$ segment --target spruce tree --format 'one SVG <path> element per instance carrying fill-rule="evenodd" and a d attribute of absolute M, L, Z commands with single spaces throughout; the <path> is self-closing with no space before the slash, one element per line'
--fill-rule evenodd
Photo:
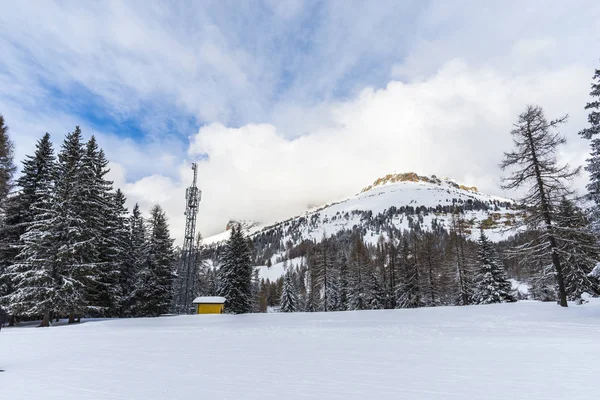
<path fill-rule="evenodd" d="M 385 293 L 379 277 L 377 273 L 373 270 L 368 274 L 367 279 L 368 296 L 367 299 L 368 309 L 381 309 L 385 308 Z"/>
<path fill-rule="evenodd" d="M 420 281 L 418 263 L 417 265 L 416 255 L 408 239 L 408 235 L 405 234 L 402 239 L 401 262 L 404 271 L 403 278 L 403 282 L 399 285 L 397 293 L 397 308 L 416 308 L 422 306 L 421 293 L 419 282 Z"/>
<path fill-rule="evenodd" d="M 326 289 L 327 293 L 323 300 L 327 302 L 327 304 L 323 306 L 329 311 L 339 311 L 343 310 L 341 299 L 340 291 L 339 278 L 333 271 L 330 272 L 330 276 L 328 280 L 328 284 Z"/>
<path fill-rule="evenodd" d="M 97 239 L 93 227 L 89 226 L 88 207 L 91 200 L 89 173 L 83 166 L 85 151 L 82 141 L 82 134 L 78 125 L 72 133 L 67 134 L 58 157 L 58 175 L 53 202 L 54 219 L 50 231 L 51 236 L 56 238 L 55 258 L 59 274 L 65 277 L 71 284 L 64 287 L 61 296 L 61 308 L 69 313 L 69 322 L 74 322 L 77 315 L 81 315 L 88 311 L 88 290 L 91 284 L 97 277 Z"/>
<path fill-rule="evenodd" d="M 167 219 L 165 214 L 161 207 L 157 205 L 151 209 L 149 224 L 150 230 L 147 246 L 148 258 L 141 274 L 143 278 L 141 293 L 139 301 L 141 302 L 140 306 L 145 316 L 158 316 L 169 312 L 172 304 L 175 274 L 174 264 L 175 260 L 175 255 L 173 247 L 173 241 L 170 237 Z"/>
<path fill-rule="evenodd" d="M 337 258 L 336 263 L 338 267 L 339 273 L 338 283 L 339 291 L 339 310 L 347 310 L 349 306 L 349 269 L 348 260 L 345 251 L 340 251 Z"/>
<path fill-rule="evenodd" d="M 110 293 L 112 294 L 111 304 L 113 308 L 111 314 L 121 317 L 126 316 L 130 306 L 130 297 L 135 288 L 135 263 L 131 253 L 131 231 L 129 213 L 125 206 L 126 198 L 121 190 L 118 188 L 112 197 L 112 207 L 107 219 L 109 261 L 117 275 L 115 281 L 114 287 Z"/>
<path fill-rule="evenodd" d="M 476 275 L 476 291 L 474 295 L 474 300 L 476 304 L 487 304 L 507 302 L 513 302 L 517 300 L 511 295 L 511 284 L 507 277 L 503 266 L 492 244 L 487 237 L 481 228 L 478 243 L 479 246 L 477 258 L 478 262 L 478 267 Z"/>
<path fill-rule="evenodd" d="M 591 217 L 592 229 L 596 235 L 600 234 L 600 137 L 596 136 L 600 133 L 600 69 L 596 69 L 592 81 L 590 95 L 593 100 L 586 104 L 585 109 L 589 111 L 588 120 L 589 126 L 578 133 L 584 138 L 590 140 L 590 156 L 587 160 L 586 170 L 590 173 L 590 181 L 587 186 L 589 198 L 593 201 L 594 205 Z"/>
<path fill-rule="evenodd" d="M 558 302 L 562 307 L 567 307 L 567 296 L 565 286 L 563 266 L 560 259 L 556 233 L 556 208 L 561 198 L 569 193 L 566 183 L 578 174 L 579 170 L 571 170 L 568 165 L 559 165 L 556 156 L 558 147 L 567 141 L 557 132 L 552 131 L 567 120 L 567 116 L 549 122 L 545 117 L 542 109 L 538 106 L 529 106 L 520 116 L 511 133 L 514 145 L 514 150 L 505 154 L 501 166 L 503 170 L 515 169 L 505 180 L 502 188 L 512 190 L 524 187 L 527 191 L 524 197 L 520 199 L 519 205 L 528 212 L 523 222 L 528 228 L 538 232 L 546 244 L 542 249 L 538 248 L 536 252 L 528 254 L 529 258 L 544 257 L 545 253 L 550 255 L 555 269 L 559 297 Z"/>
<path fill-rule="evenodd" d="M 72 284 L 68 276 L 57 266 L 56 255 L 58 238 L 52 234 L 56 216 L 53 197 L 56 175 L 55 159 L 49 135 L 47 134 L 38 142 L 35 155 L 26 159 L 22 175 L 18 183 L 22 190 L 19 198 L 26 207 L 20 209 L 19 222 L 16 229 L 24 228 L 25 232 L 19 236 L 18 253 L 6 270 L 13 289 L 5 298 L 9 306 L 9 312 L 13 315 L 35 316 L 43 315 L 41 326 L 49 326 L 51 312 L 64 311 L 62 297 Z"/>
<path fill-rule="evenodd" d="M 282 293 L 280 301 L 280 312 L 296 312 L 297 310 L 298 300 L 296 290 L 293 283 L 293 280 L 291 271 L 288 271 L 285 275 L 283 284 Z"/>
<path fill-rule="evenodd" d="M 125 291 L 121 300 L 124 315 L 129 316 L 143 316 L 145 311 L 144 306 L 146 287 L 146 283 L 150 281 L 148 265 L 148 248 L 146 222 L 141 213 L 140 206 L 136 203 L 133 208 L 129 221 L 130 229 L 128 242 L 129 248 L 127 262 L 129 265 L 130 274 L 134 277 L 134 286 L 132 291 L 128 295 Z"/>
<path fill-rule="evenodd" d="M 235 314 L 248 313 L 252 311 L 251 285 L 252 271 L 250 251 L 248 244 L 239 226 L 234 226 L 231 230 L 231 234 L 221 259 L 219 295 L 226 298 L 225 307 L 226 312 Z"/>
<path fill-rule="evenodd" d="M 556 232 L 560 257 L 563 262 L 565 285 L 568 300 L 580 301 L 582 293 L 587 293 L 594 296 L 600 294 L 600 287 L 597 279 L 590 275 L 600 258 L 600 248 L 597 238 L 591 230 L 589 223 L 584 213 L 569 200 L 565 198 L 561 202 L 558 209 Z"/>
<path fill-rule="evenodd" d="M 349 266 L 348 299 L 348 310 L 365 310 L 369 308 L 369 282 L 368 277 L 370 269 L 370 261 L 368 251 L 360 236 L 356 233 L 350 255 Z"/>
<path fill-rule="evenodd" d="M 328 240 L 324 235 L 320 244 L 316 247 L 314 256 L 313 254 L 311 263 L 313 270 L 317 285 L 322 286 L 320 291 L 323 295 L 322 302 L 322 310 L 326 312 L 330 310 L 329 306 L 336 301 L 328 301 L 328 296 L 332 291 L 331 285 L 333 280 L 333 257 Z"/>
<path fill-rule="evenodd" d="M 99 149 L 95 138 L 93 135 L 85 146 L 81 161 L 81 172 L 79 181 L 80 197 L 78 201 L 82 207 L 81 217 L 85 222 L 86 229 L 84 239 L 88 245 L 87 261 L 91 267 L 90 274 L 85 280 L 87 310 L 94 316 L 108 316 L 115 311 L 118 292 L 118 250 L 115 245 L 117 222 L 113 203 L 112 182 L 106 180 L 105 176 L 109 171 L 107 166 L 108 164 L 103 151 Z"/>

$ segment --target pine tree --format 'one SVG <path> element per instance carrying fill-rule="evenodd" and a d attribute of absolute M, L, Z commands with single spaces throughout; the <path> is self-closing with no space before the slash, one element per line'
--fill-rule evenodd
<path fill-rule="evenodd" d="M 369 297 L 368 276 L 370 268 L 370 261 L 367 248 L 359 235 L 355 235 L 353 246 L 350 256 L 349 265 L 348 303 L 348 310 L 365 310 L 369 308 Z"/>
<path fill-rule="evenodd" d="M 578 133 L 584 138 L 590 140 L 590 156 L 587 161 L 586 171 L 590 173 L 590 182 L 587 186 L 589 197 L 594 203 L 594 205 L 591 216 L 592 229 L 596 235 L 600 234 L 600 138 L 596 136 L 600 133 L 600 69 L 596 69 L 592 81 L 590 95 L 594 100 L 587 103 L 585 109 L 590 111 L 588 118 L 589 126 Z"/>
<path fill-rule="evenodd" d="M 139 205 L 136 203 L 132 211 L 129 221 L 130 228 L 128 244 L 130 246 L 127 261 L 130 271 L 134 278 L 134 289 L 128 294 L 124 293 L 125 297 L 121 299 L 122 305 L 124 309 L 123 313 L 127 316 L 144 316 L 144 305 L 147 282 L 150 282 L 150 270 L 147 268 L 148 264 L 148 247 L 146 223 L 141 213 Z"/>
<path fill-rule="evenodd" d="M 565 285 L 568 300 L 580 301 L 582 293 L 587 293 L 594 296 L 600 294 L 600 287 L 597 279 L 591 276 L 592 271 L 600 259 L 600 248 L 597 238 L 592 232 L 588 221 L 583 212 L 574 205 L 572 201 L 565 198 L 561 202 L 558 208 L 556 234 L 560 257 L 563 262 Z"/>
<path fill-rule="evenodd" d="M 367 281 L 367 290 L 368 295 L 367 299 L 368 309 L 381 309 L 385 308 L 385 292 L 381 283 L 378 275 L 376 271 L 372 271 L 368 274 Z"/>
<path fill-rule="evenodd" d="M 90 275 L 85 281 L 87 310 L 95 316 L 108 316 L 117 309 L 117 305 L 120 258 L 118 244 L 118 232 L 119 216 L 115 214 L 114 195 L 112 191 L 112 182 L 106 180 L 105 176 L 109 172 L 108 163 L 102 150 L 98 148 L 96 140 L 93 135 L 85 146 L 81 162 L 81 173 L 79 182 L 81 197 L 79 201 L 82 206 L 81 216 L 84 220 L 86 228 L 85 239 L 88 244 L 89 253 L 87 255 L 91 268 Z"/>
<path fill-rule="evenodd" d="M 31 206 L 38 201 L 40 194 L 38 190 L 40 182 L 55 181 L 55 159 L 49 134 L 46 134 L 37 142 L 35 156 L 27 156 L 23 164 L 21 176 L 16 180 L 16 184 L 19 189 L 17 193 L 8 197 L 4 202 L 4 213 L 0 230 L 0 301 L 7 301 L 7 295 L 12 292 L 13 282 L 8 272 L 8 267 L 16 262 L 16 258 L 24 243 L 20 239 L 25 232 L 27 228 L 34 220 L 34 210 Z"/>
<path fill-rule="evenodd" d="M 88 289 L 97 277 L 97 257 L 96 238 L 94 229 L 88 226 L 88 210 L 90 195 L 89 176 L 83 166 L 85 151 L 82 141 L 82 134 L 80 128 L 76 127 L 74 132 L 67 134 L 58 157 L 58 175 L 53 202 L 54 219 L 50 228 L 50 235 L 56 239 L 55 257 L 57 272 L 71 283 L 64 288 L 61 298 L 61 308 L 70 314 L 69 322 L 75 322 L 75 316 L 84 314 L 88 309 Z"/>
<path fill-rule="evenodd" d="M 338 284 L 339 288 L 339 305 L 338 309 L 342 311 L 348 309 L 349 305 L 349 274 L 348 269 L 349 269 L 347 256 L 344 251 L 338 253 L 337 261 L 336 262 L 338 266 L 339 274 Z"/>
<path fill-rule="evenodd" d="M 135 263 L 131 256 L 131 230 L 129 214 L 125 206 L 126 198 L 121 190 L 117 189 L 111 199 L 112 206 L 108 217 L 107 226 L 107 234 L 108 252 L 105 256 L 112 266 L 112 270 L 116 272 L 113 290 L 109 292 L 111 295 L 110 304 L 112 308 L 111 314 L 123 317 L 127 315 L 127 312 L 130 307 L 130 297 L 135 288 Z"/>
<path fill-rule="evenodd" d="M 288 271 L 285 275 L 283 284 L 282 293 L 280 301 L 280 312 L 293 312 L 297 311 L 298 300 L 296 290 L 293 283 L 292 272 Z"/>
<path fill-rule="evenodd" d="M 252 312 L 251 283 L 252 271 L 250 251 L 246 240 L 239 226 L 231 228 L 231 235 L 227 243 L 221 262 L 219 295 L 226 298 L 225 308 L 226 312 L 236 314 Z"/>
<path fill-rule="evenodd" d="M 328 303 L 323 306 L 329 311 L 339 311 L 343 310 L 340 293 L 339 278 L 337 274 L 332 270 L 329 277 L 326 291 L 327 291 L 326 295 L 323 300 Z"/>
<path fill-rule="evenodd" d="M 58 238 L 52 235 L 52 228 L 56 219 L 53 196 L 56 174 L 54 154 L 48 133 L 37 144 L 35 156 L 26 158 L 23 173 L 18 183 L 22 190 L 20 196 L 23 205 L 27 206 L 18 218 L 25 229 L 19 240 L 18 253 L 7 270 L 7 274 L 11 281 L 13 289 L 6 297 L 6 301 L 9 305 L 9 312 L 13 315 L 23 315 L 28 316 L 43 315 L 43 320 L 40 326 L 49 326 L 50 312 L 63 311 L 62 297 L 72 284 L 68 277 L 58 267 L 55 256 Z"/>
<path fill-rule="evenodd" d="M 138 306 L 142 309 L 145 316 L 158 316 L 162 314 L 168 313 L 171 307 L 174 287 L 175 272 L 174 268 L 175 256 L 173 245 L 173 240 L 170 236 L 166 215 L 160 206 L 156 205 L 151 209 L 149 225 L 150 229 L 148 242 L 147 244 L 148 258 L 141 274 L 143 277 L 142 287 L 139 300 L 142 303 Z"/>
<path fill-rule="evenodd" d="M 511 284 L 508 280 L 503 266 L 492 244 L 487 237 L 481 228 L 478 242 L 479 246 L 477 259 L 478 261 L 478 269 L 476 277 L 477 290 L 473 297 L 476 304 L 487 304 L 507 302 L 513 302 L 517 300 L 511 295 Z"/>
<path fill-rule="evenodd" d="M 321 286 L 321 291 L 323 294 L 322 305 L 325 312 L 330 311 L 329 305 L 336 303 L 335 298 L 333 302 L 328 299 L 328 296 L 331 292 L 334 296 L 338 296 L 332 292 L 331 284 L 334 278 L 333 275 L 333 259 L 327 237 L 323 236 L 322 241 L 315 251 L 316 253 L 312 258 L 312 265 L 316 281 L 317 284 Z"/>
<path fill-rule="evenodd" d="M 555 270 L 559 296 L 558 302 L 562 307 L 567 307 L 567 296 L 565 288 L 564 273 L 559 254 L 555 228 L 556 216 L 556 207 L 561 198 L 569 193 L 566 183 L 579 173 L 579 169 L 572 171 L 567 164 L 563 166 L 558 164 L 556 157 L 557 147 L 567 142 L 560 134 L 551 131 L 567 120 L 566 116 L 553 121 L 547 121 L 541 108 L 537 106 L 528 106 L 525 112 L 520 115 L 517 123 L 511 133 L 513 137 L 514 149 L 511 153 L 505 153 L 501 166 L 503 170 L 510 168 L 516 168 L 514 172 L 504 179 L 503 188 L 513 190 L 523 187 L 527 188 L 527 193 L 519 202 L 521 207 L 527 210 L 527 215 L 524 222 L 530 229 L 537 231 L 544 239 L 546 246 L 534 254 L 530 253 L 530 257 L 542 257 L 544 252 L 550 253 Z"/>
<path fill-rule="evenodd" d="M 0 205 L 11 191 L 12 185 L 12 181 L 16 168 L 13 161 L 13 144 L 8 135 L 8 128 L 5 124 L 4 118 L 0 114 Z"/>
<path fill-rule="evenodd" d="M 404 235 L 402 240 L 401 261 L 404 271 L 403 282 L 399 285 L 397 293 L 397 304 L 399 308 L 416 308 L 422 306 L 421 292 L 419 282 L 419 270 L 415 252 L 408 240 L 408 235 Z"/>

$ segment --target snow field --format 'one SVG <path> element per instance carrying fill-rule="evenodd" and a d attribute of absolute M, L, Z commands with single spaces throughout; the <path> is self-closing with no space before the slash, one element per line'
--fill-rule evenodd
<path fill-rule="evenodd" d="M 70 400 L 153 399 L 367 399 L 592 399 L 597 395 L 600 364 L 600 302 L 562 309 L 553 303 L 526 302 L 481 306 L 324 313 L 177 316 L 160 318 L 90 321 L 74 326 L 61 326 L 42 329 L 24 327 L 3 329 L 0 335 L 0 369 L 5 369 L 0 378 L 4 393 L 9 393 L 12 400 L 38 397 Z"/>

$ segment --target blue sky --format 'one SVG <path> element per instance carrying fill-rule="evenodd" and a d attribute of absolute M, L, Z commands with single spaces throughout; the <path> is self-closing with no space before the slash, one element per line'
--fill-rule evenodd
<path fill-rule="evenodd" d="M 10 127 L 19 160 L 32 151 L 35 141 L 48 130 L 57 144 L 78 123 L 87 135 L 96 134 L 111 161 L 115 183 L 146 208 L 157 201 L 166 207 L 177 230 L 181 222 L 181 194 L 189 179 L 189 162 L 201 159 L 200 178 L 206 193 L 204 208 L 205 231 L 214 234 L 230 218 L 274 220 L 302 210 L 305 206 L 346 196 L 393 169 L 447 175 L 499 194 L 497 165 L 503 149 L 511 144 L 506 131 L 517 114 L 529 102 L 540 103 L 551 114 L 571 114 L 564 160 L 576 164 L 585 159 L 587 147 L 573 135 L 586 122 L 583 110 L 592 73 L 599 62 L 600 6 L 593 1 L 523 1 L 489 2 L 465 1 L 100 1 L 96 2 L 50 1 L 15 2 L 0 0 L 0 110 Z"/>

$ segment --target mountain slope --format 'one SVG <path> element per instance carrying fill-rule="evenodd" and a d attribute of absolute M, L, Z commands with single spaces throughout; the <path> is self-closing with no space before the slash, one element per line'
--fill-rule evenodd
<path fill-rule="evenodd" d="M 389 226 L 400 230 L 413 228 L 418 225 L 422 229 L 428 230 L 434 223 L 448 228 L 453 210 L 459 210 L 466 221 L 468 235 L 483 225 L 492 239 L 497 241 L 509 236 L 504 227 L 512 225 L 516 214 L 511 200 L 479 193 L 476 188 L 463 186 L 449 179 L 440 179 L 434 176 L 426 177 L 411 173 L 388 175 L 379 179 L 356 195 L 336 203 L 332 203 L 270 226 L 254 226 L 246 231 L 251 237 L 268 236 L 276 236 L 285 243 L 297 244 L 304 240 L 319 240 L 324 236 L 333 235 L 342 230 L 361 229 L 367 242 L 376 242 L 381 234 L 385 236 Z M 224 233 L 205 239 L 205 244 L 212 245 L 227 239 L 228 233 Z M 283 235 L 272 235 L 276 230 Z"/>

